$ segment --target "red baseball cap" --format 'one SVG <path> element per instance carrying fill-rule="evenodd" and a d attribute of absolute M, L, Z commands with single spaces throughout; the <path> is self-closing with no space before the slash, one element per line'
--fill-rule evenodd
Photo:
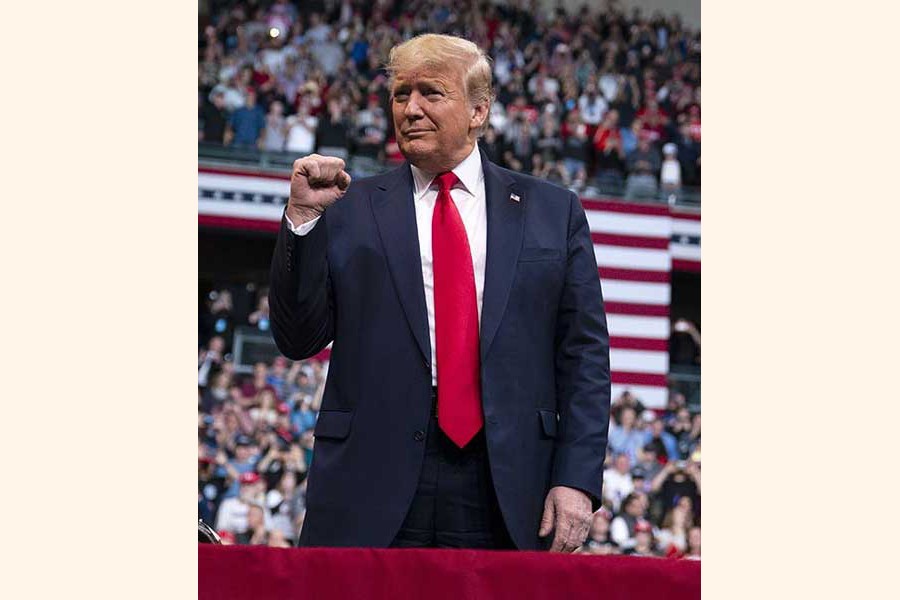
<path fill-rule="evenodd" d="M 239 480 L 240 484 L 253 484 L 259 481 L 261 477 L 256 473 L 252 471 L 241 474 Z"/>

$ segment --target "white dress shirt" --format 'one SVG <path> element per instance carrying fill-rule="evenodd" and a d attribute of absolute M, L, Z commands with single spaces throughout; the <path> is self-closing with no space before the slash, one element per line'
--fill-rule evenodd
<path fill-rule="evenodd" d="M 461 180 L 450 192 L 466 230 L 473 262 L 477 309 L 480 323 L 482 307 L 486 258 L 486 195 L 480 154 L 476 143 L 471 153 L 451 171 Z M 437 173 L 429 173 L 411 164 L 414 186 L 413 193 L 429 329 L 431 352 L 432 384 L 437 385 L 437 368 L 435 338 L 434 286 L 432 250 L 432 219 L 438 193 L 438 186 L 434 179 Z M 310 232 L 318 221 L 318 218 L 295 227 L 289 218 L 288 223 L 294 233 L 303 236 Z"/>

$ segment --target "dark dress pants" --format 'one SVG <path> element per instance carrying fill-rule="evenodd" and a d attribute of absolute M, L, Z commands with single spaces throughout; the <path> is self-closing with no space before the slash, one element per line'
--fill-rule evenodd
<path fill-rule="evenodd" d="M 433 396 L 432 413 L 427 431 L 425 459 L 415 495 L 408 513 L 391 547 L 396 548 L 430 547 L 435 548 L 515 549 L 504 523 L 493 487 L 483 429 L 461 450 L 439 428 L 435 409 L 436 403 Z"/>

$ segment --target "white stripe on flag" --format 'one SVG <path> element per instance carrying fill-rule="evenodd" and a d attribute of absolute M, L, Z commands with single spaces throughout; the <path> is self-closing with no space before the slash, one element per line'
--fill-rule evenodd
<path fill-rule="evenodd" d="M 670 320 L 665 317 L 657 317 L 611 314 L 606 314 L 610 337 L 633 337 L 664 340 L 668 339 L 670 328 Z"/>
<path fill-rule="evenodd" d="M 666 407 L 668 399 L 668 390 L 664 387 L 659 387 L 623 384 L 612 384 L 611 388 L 613 401 L 621 395 L 624 391 L 629 391 L 640 400 L 645 407 L 657 409 Z"/>
<path fill-rule="evenodd" d="M 282 181 L 268 178 L 202 173 L 198 173 L 198 184 L 200 188 L 239 192 L 247 192 L 288 196 L 290 192 L 290 181 L 286 179 Z"/>
<path fill-rule="evenodd" d="M 667 249 L 655 249 L 624 247 L 600 244 L 594 244 L 594 251 L 598 266 L 631 269 L 662 271 L 669 271 L 671 267 L 671 258 Z"/>
<path fill-rule="evenodd" d="M 200 215 L 210 215 L 257 219 L 280 222 L 284 207 L 279 205 L 245 202 L 199 199 L 198 211 Z"/>
<path fill-rule="evenodd" d="M 614 302 L 622 302 L 659 305 L 668 305 L 670 301 L 670 285 L 666 283 L 638 282 L 601 279 L 601 285 L 604 300 Z"/>
<path fill-rule="evenodd" d="M 678 235 L 701 236 L 701 222 L 699 221 L 673 218 L 672 225 L 672 231 L 674 235 Z"/>
<path fill-rule="evenodd" d="M 669 238 L 671 234 L 671 218 L 667 216 L 657 216 L 639 215 L 591 210 L 587 210 L 586 214 L 590 230 L 594 232 L 648 237 Z"/>
<path fill-rule="evenodd" d="M 701 261 L 701 250 L 699 246 L 686 244 L 671 244 L 671 256 L 676 259 Z"/>
<path fill-rule="evenodd" d="M 611 371 L 615 372 L 618 371 L 659 374 L 667 374 L 669 365 L 669 357 L 667 352 L 657 351 L 632 350 L 615 348 L 611 348 L 610 353 Z"/>

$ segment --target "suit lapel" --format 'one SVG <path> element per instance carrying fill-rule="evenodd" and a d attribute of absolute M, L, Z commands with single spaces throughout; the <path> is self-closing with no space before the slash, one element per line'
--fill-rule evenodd
<path fill-rule="evenodd" d="M 498 328 L 507 304 L 522 241 L 524 217 L 524 204 L 528 201 L 516 186 L 515 180 L 490 162 L 482 150 L 481 155 L 485 181 L 487 212 L 487 241 L 485 279 L 482 306 L 480 341 L 482 362 L 484 361 Z M 520 201 L 514 201 L 510 194 L 516 194 Z"/>
<path fill-rule="evenodd" d="M 427 364 L 431 364 L 431 356 L 423 278 L 413 195 L 414 189 L 410 167 L 406 164 L 395 171 L 396 175 L 374 190 L 371 204 L 393 281 L 410 328 Z"/>

